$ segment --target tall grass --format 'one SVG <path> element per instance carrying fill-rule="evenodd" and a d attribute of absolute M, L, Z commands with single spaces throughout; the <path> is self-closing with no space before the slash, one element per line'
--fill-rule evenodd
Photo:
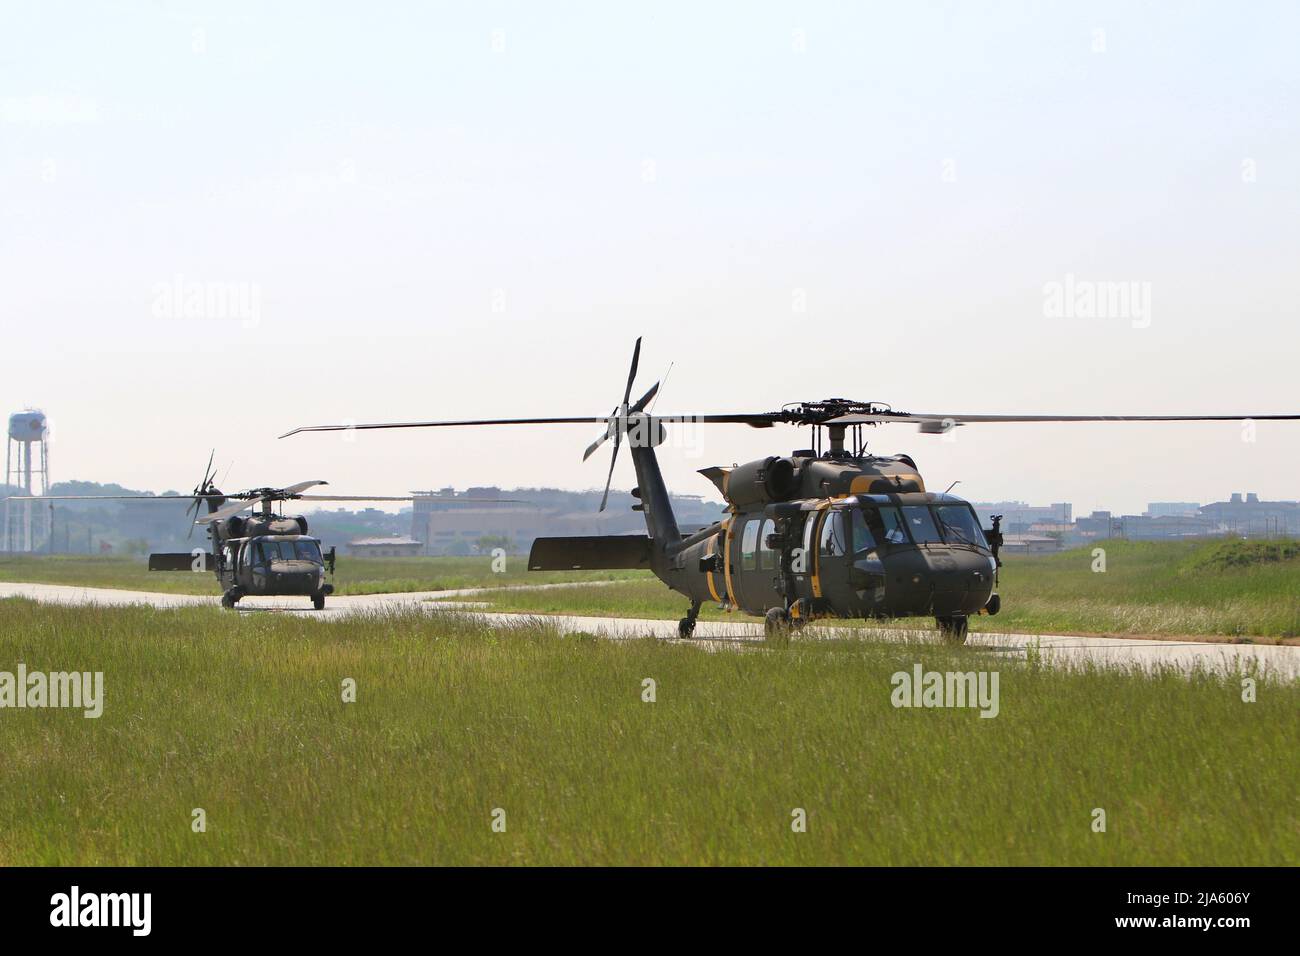
<path fill-rule="evenodd" d="M 67 711 L 0 710 L 0 864 L 1293 864 L 1300 862 L 1293 759 L 1300 722 L 1300 690 L 1261 684 L 1258 703 L 1242 703 L 1238 680 L 1035 668 L 993 652 L 927 645 L 814 642 L 784 650 L 703 651 L 693 646 L 647 640 L 616 643 L 554 632 L 542 622 L 503 631 L 455 615 L 381 614 L 333 624 L 279 615 L 230 616 L 215 609 L 73 608 L 0 600 L 0 670 L 102 670 L 105 682 L 104 715 L 95 721 Z M 894 709 L 890 676 L 919 662 L 928 670 L 999 670 L 1001 714 L 992 720 L 965 709 Z M 191 832 L 191 810 L 206 810 L 207 833 Z M 1107 833 L 1091 831 L 1093 808 L 1107 811 Z M 790 830 L 795 807 L 807 811 L 807 833 Z M 341 702 L 343 679 L 356 680 L 357 702 Z M 506 833 L 490 829 L 494 807 L 506 811 Z M 646 677 L 656 681 L 656 703 L 641 700 Z"/>

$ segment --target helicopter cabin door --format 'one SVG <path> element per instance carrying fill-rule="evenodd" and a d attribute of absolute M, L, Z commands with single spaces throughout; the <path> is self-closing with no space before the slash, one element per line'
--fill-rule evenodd
<path fill-rule="evenodd" d="M 236 540 L 227 539 L 221 546 L 218 568 L 218 576 L 220 584 L 224 589 L 234 586 L 237 582 L 237 565 L 240 543 Z"/>
<path fill-rule="evenodd" d="M 848 512 L 841 506 L 831 506 L 822 510 L 809 537 L 809 544 L 816 544 L 812 556 L 812 594 L 814 602 L 824 612 L 833 608 L 843 612 L 855 604 L 849 582 L 850 560 L 848 538 Z"/>
<path fill-rule="evenodd" d="M 241 556 L 243 585 L 253 594 L 264 594 L 268 592 L 269 566 L 269 557 L 261 542 L 258 538 L 252 538 L 246 542 Z"/>
<path fill-rule="evenodd" d="M 762 614 L 769 608 L 777 606 L 784 607 L 785 602 L 778 589 L 780 577 L 780 551 L 772 547 L 769 539 L 775 532 L 775 521 L 760 514 L 744 517 L 738 533 L 732 535 L 733 546 L 732 563 L 732 583 L 737 592 L 735 596 L 739 605 L 748 612 Z"/>

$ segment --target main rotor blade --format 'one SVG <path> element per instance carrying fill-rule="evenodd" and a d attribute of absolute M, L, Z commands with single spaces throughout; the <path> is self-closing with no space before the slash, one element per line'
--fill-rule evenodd
<path fill-rule="evenodd" d="M 204 516 L 200 516 L 195 519 L 195 523 L 210 523 L 234 516 L 247 509 L 257 505 L 266 499 L 259 498 L 243 501 L 239 501 L 228 504 Z"/>
<path fill-rule="evenodd" d="M 339 495 L 319 495 L 305 494 L 300 496 L 295 500 L 311 501 L 414 501 L 416 496 Z M 485 503 L 529 503 L 521 499 L 471 498 L 442 499 L 434 497 L 433 499 L 442 503 L 471 505 Z"/>
<path fill-rule="evenodd" d="M 281 439 L 305 432 L 317 432 L 403 428 L 446 427 L 505 425 L 538 425 L 603 423 L 608 419 L 601 417 L 566 417 L 564 418 L 533 418 L 445 421 L 429 421 L 386 423 L 370 423 L 350 425 L 339 424 L 333 425 L 301 426 L 279 436 Z"/>
<path fill-rule="evenodd" d="M 286 493 L 291 494 L 297 494 L 311 487 L 328 484 L 328 482 L 323 480 L 312 480 L 295 483 L 280 490 Z"/>
<path fill-rule="evenodd" d="M 4 496 L 5 500 L 118 500 L 164 502 L 185 502 L 197 496 L 185 495 L 169 495 L 165 496 L 149 495 L 44 495 L 40 496 Z M 200 495 L 199 498 L 221 497 L 215 495 Z"/>
<path fill-rule="evenodd" d="M 312 501 L 410 501 L 414 500 L 412 496 L 387 496 L 355 495 L 319 495 L 305 494 L 300 496 L 295 500 Z M 497 500 L 495 499 L 483 499 L 487 500 Z"/>
<path fill-rule="evenodd" d="M 825 424 L 841 425 L 897 422 L 930 423 L 1061 423 L 1084 422 L 1162 422 L 1207 421 L 1282 420 L 1300 420 L 1300 415 L 1085 415 L 1000 415 L 966 414 L 877 413 L 873 414 L 850 414 L 828 420 Z"/>

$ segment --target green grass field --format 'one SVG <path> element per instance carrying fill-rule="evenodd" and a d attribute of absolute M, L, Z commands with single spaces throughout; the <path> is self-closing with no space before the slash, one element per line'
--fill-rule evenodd
<path fill-rule="evenodd" d="M 1106 571 L 1094 573 L 1092 548 L 1078 549 L 1052 555 L 1006 558 L 998 588 L 1004 602 L 999 616 L 972 618 L 971 627 L 977 631 L 1135 635 L 1251 637 L 1258 640 L 1294 642 L 1300 631 L 1300 553 L 1295 542 L 1142 543 L 1106 541 Z M 593 588 L 493 594 L 482 598 L 500 610 L 677 619 L 685 612 L 685 600 L 652 578 Z M 727 616 L 708 605 L 702 611 L 702 620 L 719 619 Z M 895 622 L 898 627 L 916 627 L 916 620 Z"/>
<path fill-rule="evenodd" d="M 578 581 L 606 581 L 644 577 L 648 572 L 622 571 L 579 572 L 527 572 L 524 556 L 508 556 L 504 572 L 493 572 L 491 556 L 471 557 L 361 558 L 339 555 L 334 583 L 338 594 L 367 594 Z M 169 572 L 150 572 L 144 557 L 50 556 L 0 555 L 0 581 L 55 584 L 185 594 L 216 595 L 220 593 L 213 573 Z"/>
<path fill-rule="evenodd" d="M 0 600 L 0 670 L 96 670 L 104 672 L 104 713 L 95 721 L 68 710 L 0 710 L 4 784 L 0 791 L 0 865 L 30 864 L 1300 864 L 1293 752 L 1300 733 L 1300 689 L 1261 683 L 1257 703 L 1242 703 L 1239 680 L 1044 669 L 969 648 L 850 641 L 713 652 L 677 642 L 609 642 L 532 627 L 501 631 L 452 616 L 379 616 L 330 625 L 304 617 L 226 614 L 217 609 L 75 608 Z M 890 676 L 919 662 L 928 670 L 997 670 L 1001 712 L 991 720 L 966 709 L 894 709 Z M 807 833 L 791 832 L 793 809 L 807 811 Z M 207 813 L 207 833 L 191 832 L 192 809 Z M 344 678 L 356 680 L 356 702 L 340 700 Z M 506 833 L 491 831 L 493 808 L 505 810 Z M 656 681 L 656 703 L 642 702 L 643 679 Z M 1092 832 L 1094 807 L 1107 814 L 1106 833 Z"/>

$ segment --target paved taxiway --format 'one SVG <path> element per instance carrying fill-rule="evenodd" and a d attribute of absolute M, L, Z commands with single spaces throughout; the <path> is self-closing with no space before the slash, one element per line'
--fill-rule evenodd
<path fill-rule="evenodd" d="M 1197 668 L 1230 675 L 1244 671 L 1279 680 L 1300 680 L 1300 647 L 1259 644 L 1225 644 L 1061 635 L 984 634 L 972 632 L 967 643 L 1017 660 L 1036 653 L 1044 663 L 1059 666 L 1172 667 L 1186 672 Z M 364 595 L 331 595 L 324 611 L 314 612 L 305 598 L 244 598 L 238 607 L 245 613 L 274 612 L 312 615 L 327 621 L 345 621 L 350 614 L 416 607 L 431 613 L 459 612 L 476 615 L 491 623 L 507 626 L 538 619 L 534 615 L 486 611 L 468 599 L 496 589 L 472 588 L 467 589 Z M 156 607 L 217 606 L 219 597 L 40 584 L 0 583 L 0 597 L 24 597 L 47 603 L 108 606 L 146 605 Z M 561 615 L 547 615 L 542 618 L 563 632 L 589 633 L 613 639 L 645 638 L 677 639 L 676 621 Z M 755 642 L 762 638 L 762 623 L 738 615 L 734 620 L 698 622 L 694 643 L 714 648 Z M 919 639 L 938 640 L 933 632 L 813 625 L 800 638 L 871 637 L 886 640 Z M 529 585 L 528 589 L 586 586 L 591 582 L 569 584 Z"/>

